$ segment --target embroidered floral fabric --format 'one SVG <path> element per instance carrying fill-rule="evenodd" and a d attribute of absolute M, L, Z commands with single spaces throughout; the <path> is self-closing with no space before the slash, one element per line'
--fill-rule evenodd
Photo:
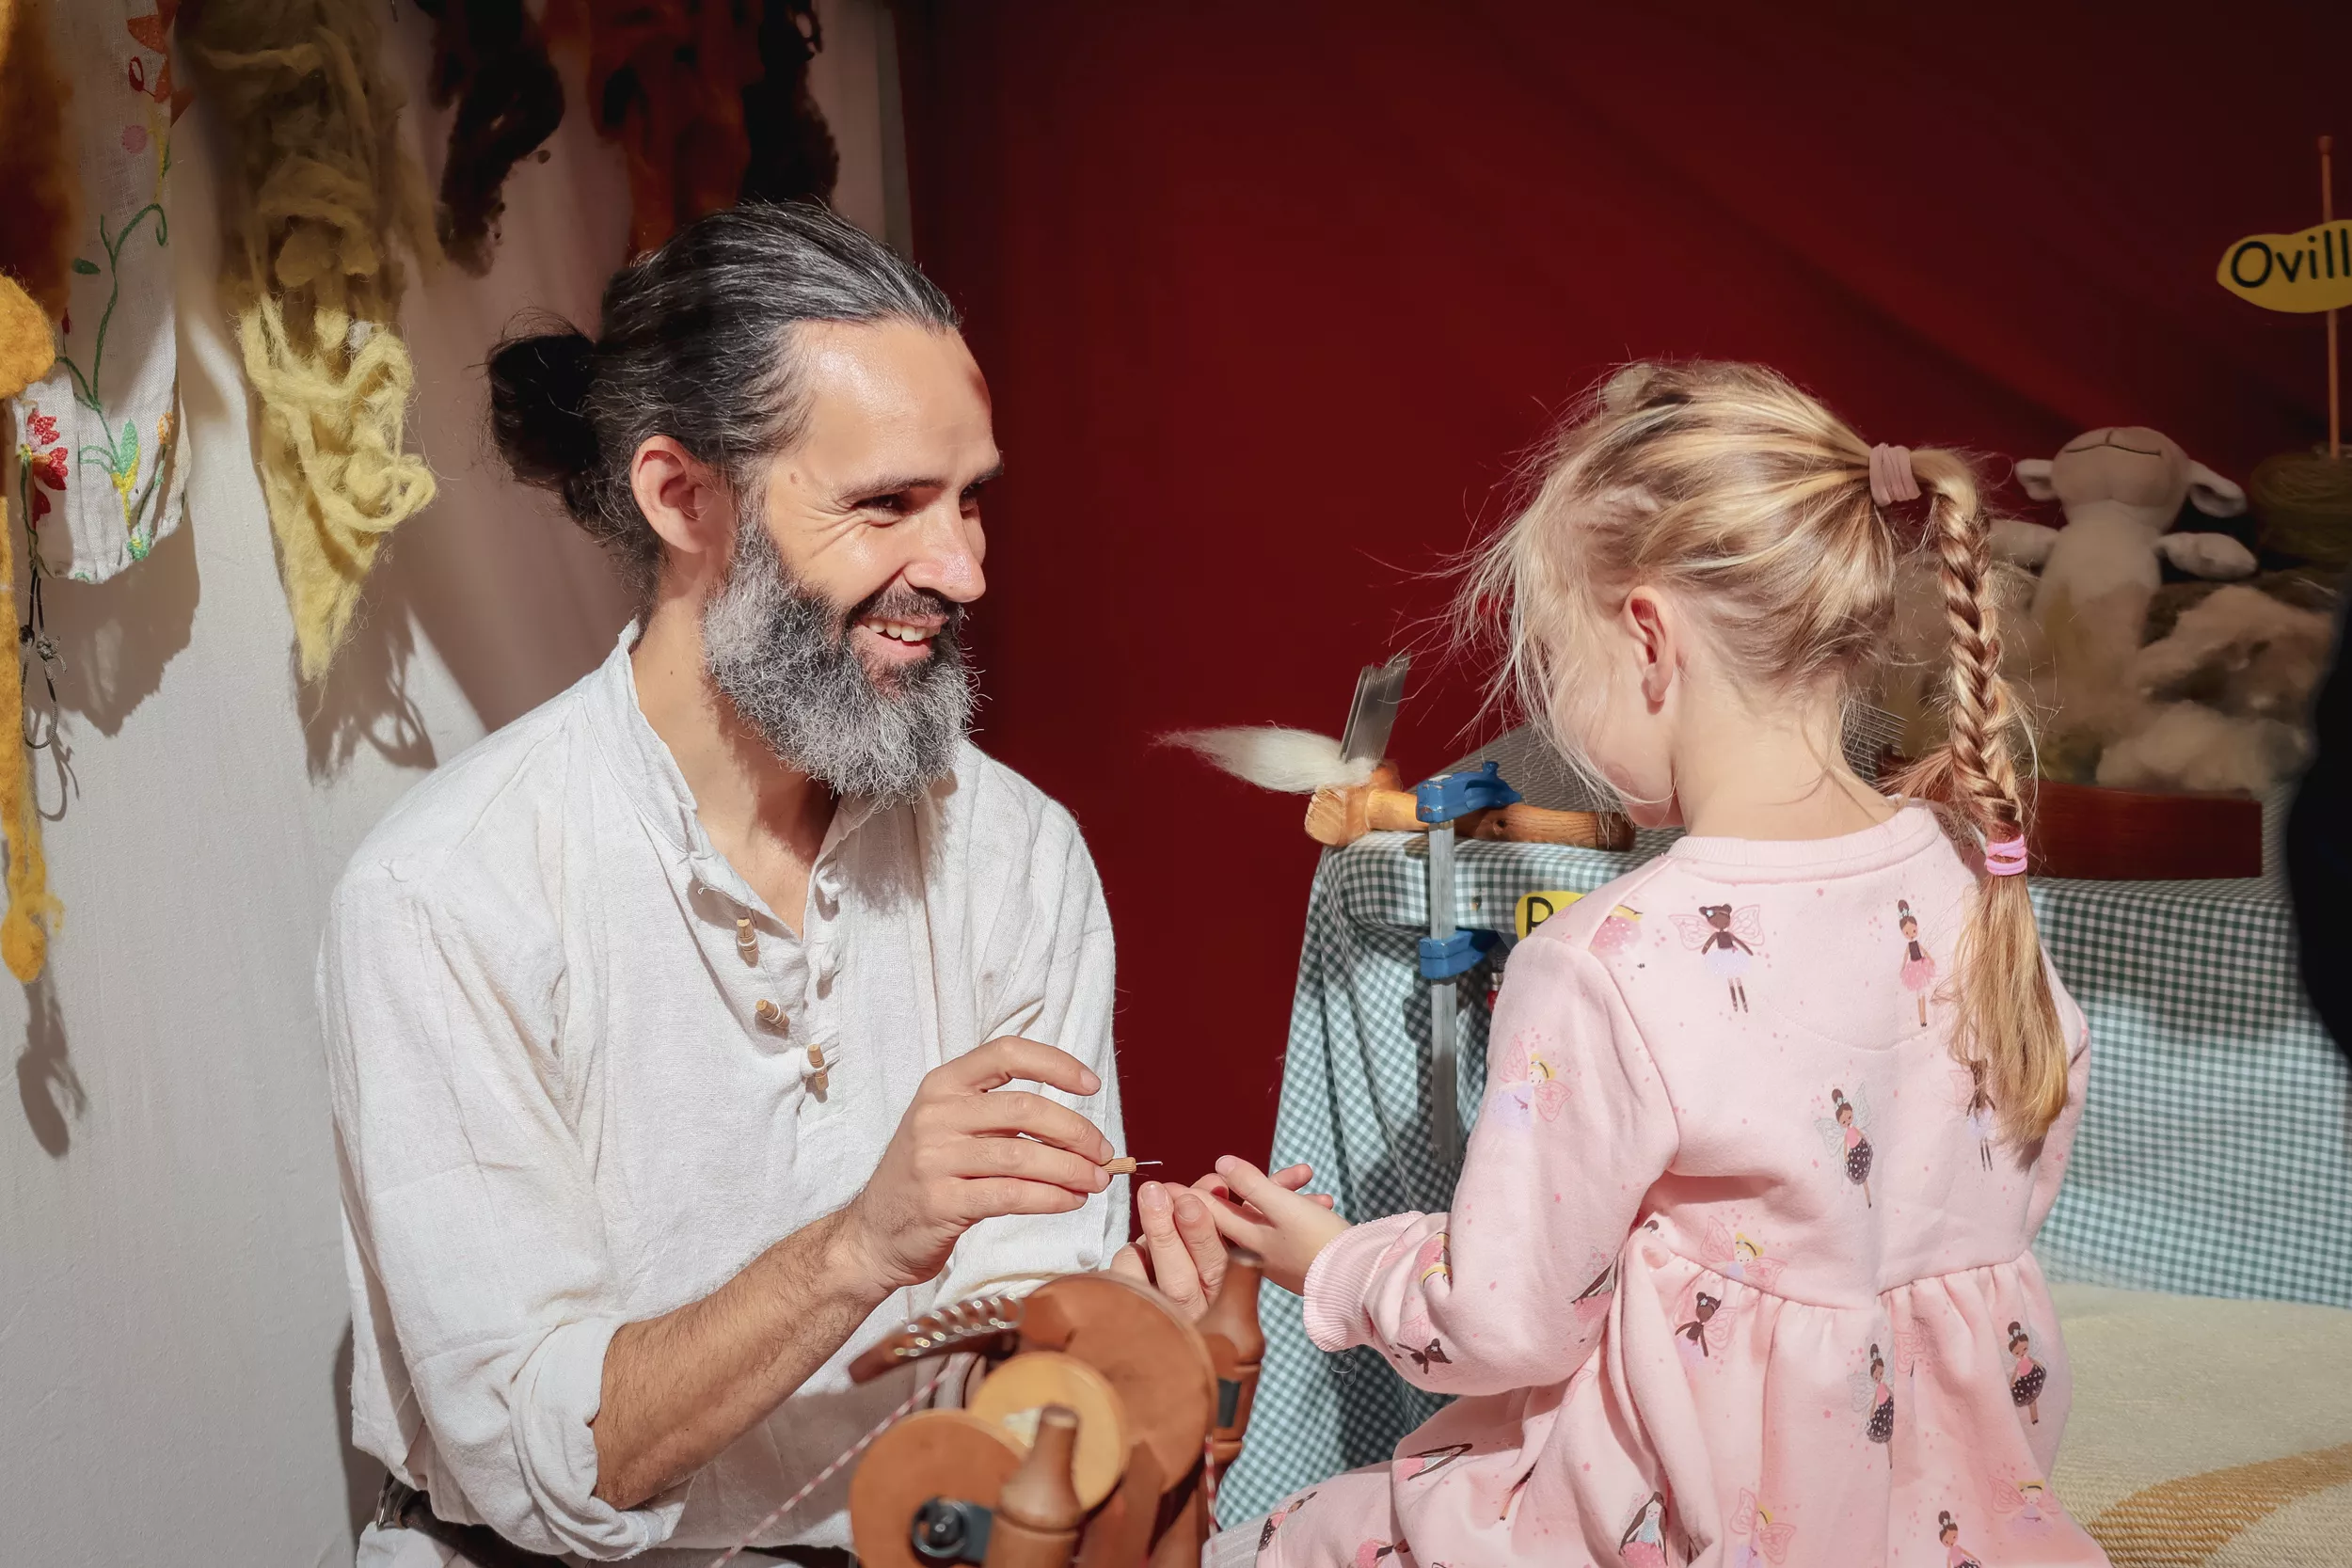
<path fill-rule="evenodd" d="M 168 214 L 165 196 L 173 120 L 186 100 L 175 95 L 168 49 L 173 0 L 80 0 L 51 11 L 57 71 L 77 85 L 68 108 L 82 192 L 72 294 L 54 370 L 15 400 L 19 499 L 40 570 L 87 581 L 103 580 L 140 560 L 180 521 L 186 471 L 179 403 Z"/>

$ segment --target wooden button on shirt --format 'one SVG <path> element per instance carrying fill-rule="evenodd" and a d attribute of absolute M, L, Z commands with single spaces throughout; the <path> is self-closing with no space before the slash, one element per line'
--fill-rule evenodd
<path fill-rule="evenodd" d="M 1111 1036 L 1112 942 L 1094 868 L 1069 814 L 967 744 L 949 776 L 909 805 L 842 800 L 813 868 L 807 909 L 780 923 L 709 843 L 672 757 L 638 710 L 626 634 L 601 670 L 444 767 L 393 810 L 354 859 L 335 895 L 318 972 L 347 1226 L 356 1443 L 449 1513 L 461 1508 L 532 1552 L 682 1564 L 729 1545 L 914 1390 L 912 1370 L 851 1388 L 848 1361 L 894 1326 L 1003 1274 L 1099 1269 L 1126 1234 L 1125 1180 L 1073 1213 L 991 1219 L 968 1231 L 937 1282 L 894 1294 L 798 1395 L 686 1484 L 626 1512 L 598 1500 L 593 1433 L 605 1348 L 616 1328 L 707 1296 L 767 1245 L 848 1202 L 871 1173 L 923 1075 L 946 1058 L 1009 1033 L 1058 1045 L 1101 1075 L 1103 1091 L 1073 1105 L 1121 1144 Z M 848 1545 L 845 1476 L 805 1505 L 786 1532 L 805 1544 Z"/>

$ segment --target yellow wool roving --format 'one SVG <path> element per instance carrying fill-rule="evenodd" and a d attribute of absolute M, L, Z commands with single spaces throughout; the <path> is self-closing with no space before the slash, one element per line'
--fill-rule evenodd
<path fill-rule="evenodd" d="M 404 279 L 393 249 L 401 244 L 428 265 L 439 259 L 421 174 L 402 153 L 395 135 L 403 94 L 384 74 L 379 0 L 240 0 L 201 8 L 188 52 L 201 72 L 200 94 L 234 141 L 223 181 L 224 288 L 256 406 L 256 456 L 296 632 L 302 679 L 323 677 L 346 636 L 365 577 L 389 530 L 432 500 L 435 482 L 422 458 L 403 451 L 404 424 L 415 370 L 396 325 Z"/>
<path fill-rule="evenodd" d="M 12 745 L 12 755 L 0 766 L 0 827 L 8 845 L 7 906 L 0 917 L 0 958 L 22 983 L 30 984 L 44 968 L 49 931 L 63 912 L 48 887 L 40 820 L 32 791 L 31 753 L 24 744 L 20 640 L 9 635 L 0 657 L 0 744 Z M 12 279 L 0 274 L 0 404 L 48 373 L 55 359 L 55 344 L 40 305 Z M 13 606 L 13 564 L 5 485 L 0 485 L 0 601 Z"/>

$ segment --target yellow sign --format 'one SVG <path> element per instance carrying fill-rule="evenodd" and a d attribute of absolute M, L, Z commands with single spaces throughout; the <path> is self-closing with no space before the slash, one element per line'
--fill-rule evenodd
<path fill-rule="evenodd" d="M 2235 243 L 2224 255 L 2217 270 L 2217 280 L 2233 293 L 2267 309 L 2305 314 L 2352 307 L 2352 221 L 2335 221 L 2294 234 L 2254 234 Z"/>
<path fill-rule="evenodd" d="M 1570 891 L 1544 891 L 1526 894 L 1518 900 L 1515 918 L 1516 934 L 1519 940 L 1525 940 L 1533 929 L 1571 903 L 1584 896 L 1581 893 Z"/>

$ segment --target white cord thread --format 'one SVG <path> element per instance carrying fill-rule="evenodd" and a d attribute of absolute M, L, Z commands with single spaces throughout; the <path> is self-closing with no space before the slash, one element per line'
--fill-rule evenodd
<path fill-rule="evenodd" d="M 882 1433 L 909 1414 L 931 1395 L 947 1375 L 950 1368 L 945 1365 L 929 1381 L 825 1467 L 818 1474 L 759 1522 L 734 1545 L 712 1560 L 707 1568 L 723 1568 L 749 1547 L 754 1540 L 769 1531 L 847 1465 L 863 1453 Z"/>

